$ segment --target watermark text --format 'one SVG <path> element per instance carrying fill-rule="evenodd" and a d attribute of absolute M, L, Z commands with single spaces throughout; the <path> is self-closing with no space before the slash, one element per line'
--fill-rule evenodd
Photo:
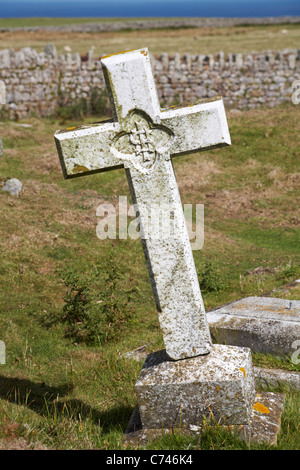
<path fill-rule="evenodd" d="M 204 204 L 186 204 L 182 207 L 175 207 L 162 203 L 153 203 L 147 202 L 142 207 L 136 204 L 128 205 L 127 196 L 119 196 L 119 201 L 118 206 L 111 204 L 103 204 L 99 205 L 96 211 L 96 216 L 100 218 L 96 228 L 97 237 L 102 240 L 105 239 L 125 239 L 129 238 L 134 240 L 138 238 L 145 240 L 177 240 L 181 238 L 185 232 L 184 221 L 186 225 L 190 243 L 193 250 L 198 250 L 202 248 L 204 243 Z"/>
<path fill-rule="evenodd" d="M 0 339 L 0 364 L 6 364 L 6 349 L 4 341 L 1 341 Z"/>

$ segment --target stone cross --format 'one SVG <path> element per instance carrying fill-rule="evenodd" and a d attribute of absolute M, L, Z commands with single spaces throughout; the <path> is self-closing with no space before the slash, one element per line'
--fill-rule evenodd
<path fill-rule="evenodd" d="M 120 168 L 125 168 L 134 204 L 138 207 L 141 229 L 149 225 L 151 203 L 168 207 L 170 214 L 176 214 L 174 232 L 176 236 L 165 238 L 152 237 L 150 232 L 147 239 L 142 239 L 143 246 L 150 278 L 159 316 L 159 321 L 167 354 L 171 359 L 176 360 L 209 353 L 212 347 L 211 338 L 196 271 L 178 188 L 172 163 L 172 157 L 231 144 L 222 98 L 218 97 L 184 107 L 175 107 L 168 109 L 160 109 L 154 78 L 152 72 L 148 50 L 146 48 L 102 57 L 101 61 L 106 84 L 115 119 L 55 132 L 55 139 L 65 178 Z"/>

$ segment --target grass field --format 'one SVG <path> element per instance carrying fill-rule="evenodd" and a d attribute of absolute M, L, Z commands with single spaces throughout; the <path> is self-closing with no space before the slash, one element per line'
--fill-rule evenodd
<path fill-rule="evenodd" d="M 21 28 L 26 27 L 40 27 L 72 25 L 76 24 L 99 23 L 109 23 L 117 21 L 127 22 L 128 21 L 134 20 L 134 18 L 87 18 L 89 17 L 83 18 L 41 18 L 35 17 L 37 18 L 0 18 L 0 27 L 17 27 Z M 147 18 L 147 21 L 156 20 L 156 18 Z M 139 20 L 143 20 L 143 18 L 139 18 Z"/>
<path fill-rule="evenodd" d="M 0 133 L 5 151 L 0 163 L 2 183 L 12 177 L 20 178 L 24 186 L 20 197 L 13 197 L 3 191 L 0 196 L 1 265 L 0 272 L 1 319 L 0 339 L 6 342 L 7 364 L 0 366 L 0 442 L 1 448 L 100 449 L 124 449 L 123 434 L 136 402 L 134 385 L 142 364 L 122 357 L 122 353 L 146 344 L 148 352 L 163 348 L 156 310 L 140 241 L 129 240 L 101 241 L 96 237 L 96 209 L 101 202 L 117 204 L 119 195 L 129 195 L 125 172 L 121 170 L 65 181 L 62 176 L 52 134 L 63 125 L 56 119 L 42 119 L 30 118 L 20 123 L 4 122 L 0 124 Z M 183 203 L 203 203 L 205 210 L 205 240 L 203 249 L 193 252 L 207 310 L 234 299 L 267 292 L 299 277 L 299 146 L 299 109 L 292 104 L 275 108 L 227 114 L 232 140 L 231 147 L 173 159 Z M 108 301 L 108 293 L 103 288 L 109 272 L 116 273 L 115 286 L 120 304 L 115 306 L 118 313 L 128 313 L 127 319 L 121 314 L 118 333 L 108 341 L 97 344 L 86 344 L 71 335 L 66 337 L 66 325 L 61 319 L 66 287 L 59 272 L 80 273 L 83 284 L 91 288 L 90 271 L 100 261 L 99 291 L 104 302 Z M 147 446 L 152 449 L 244 449 L 250 447 L 227 431 L 207 428 L 200 436 L 188 437 L 181 433 L 161 438 Z M 288 394 L 277 449 L 299 449 L 300 392 L 282 388 Z M 289 358 L 276 358 L 254 354 L 253 361 L 261 366 L 300 370 Z M 295 288 L 288 293 L 289 298 L 299 299 L 299 289 Z M 268 449 L 269 445 L 258 445 L 251 441 L 250 448 Z M 62 127 L 75 126 L 77 122 L 69 122 Z M 25 122 L 32 127 L 21 127 Z"/>
<path fill-rule="evenodd" d="M 0 49 L 11 48 L 19 49 L 25 46 L 34 48 L 39 51 L 43 50 L 46 43 L 50 42 L 55 44 L 59 53 L 64 53 L 64 46 L 70 46 L 73 52 L 78 52 L 83 55 L 93 46 L 96 56 L 115 53 L 122 50 L 140 48 L 147 46 L 152 53 L 158 55 L 164 52 L 171 54 L 177 53 L 206 54 L 216 54 L 221 50 L 228 53 L 274 50 L 281 50 L 287 48 L 299 49 L 300 39 L 300 28 L 298 24 L 292 25 L 251 26 L 242 26 L 218 28 L 203 28 L 151 29 L 138 31 L 126 30 L 115 32 L 87 33 L 56 32 L 44 31 L 16 31 L 0 33 Z M 41 23 L 39 19 L 20 20 L 0 19 L 0 26 L 34 26 Z M 75 19 L 44 19 L 42 22 L 45 26 L 53 24 L 71 24 Z M 92 19 L 81 19 L 81 22 L 90 22 Z"/>

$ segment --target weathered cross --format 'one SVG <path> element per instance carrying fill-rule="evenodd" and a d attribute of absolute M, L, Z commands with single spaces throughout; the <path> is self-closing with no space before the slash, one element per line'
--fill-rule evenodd
<path fill-rule="evenodd" d="M 170 213 L 176 213 L 176 237 L 164 238 L 151 237 L 151 233 L 142 241 L 148 269 L 159 316 L 159 321 L 167 354 L 174 360 L 210 353 L 211 347 L 211 339 L 179 193 L 173 168 L 171 157 L 227 145 L 231 143 L 222 98 L 218 97 L 197 103 L 191 106 L 160 109 L 158 98 L 147 48 L 139 50 L 130 51 L 104 57 L 101 60 L 107 88 L 113 110 L 114 119 L 86 126 L 55 132 L 55 139 L 65 178 L 125 167 L 133 201 L 137 205 L 141 227 L 148 226 L 151 212 L 148 210 L 151 204 L 162 205 L 169 208 Z"/>

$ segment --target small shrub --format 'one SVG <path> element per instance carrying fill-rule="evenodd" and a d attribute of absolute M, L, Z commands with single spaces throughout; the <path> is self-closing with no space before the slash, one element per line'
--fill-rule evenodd
<path fill-rule="evenodd" d="M 294 265 L 293 266 L 290 262 L 289 264 L 280 269 L 277 275 L 277 279 L 281 281 L 282 282 L 288 282 L 298 277 L 300 273 L 300 266 Z"/>
<path fill-rule="evenodd" d="M 59 97 L 58 107 L 56 111 L 56 114 L 63 123 L 67 121 L 74 120 L 78 120 L 82 119 L 87 116 L 98 116 L 109 115 L 111 114 L 107 92 L 105 89 L 101 91 L 96 88 L 91 90 L 90 97 L 82 97 L 77 99 L 71 104 L 69 104 L 69 98 L 60 92 Z"/>
<path fill-rule="evenodd" d="M 96 88 L 94 88 L 91 93 L 90 106 L 90 114 L 94 116 L 97 116 L 110 115 L 109 101 L 108 96 L 106 89 L 101 91 L 101 92 Z"/>
<path fill-rule="evenodd" d="M 225 284 L 223 283 L 221 274 L 214 264 L 210 261 L 205 262 L 198 272 L 198 276 L 201 289 L 204 292 L 217 292 L 222 290 L 225 288 Z"/>
<path fill-rule="evenodd" d="M 56 112 L 59 118 L 64 122 L 68 120 L 77 119 L 82 119 L 88 112 L 88 104 L 86 99 L 84 98 L 80 98 L 71 105 L 65 106 L 61 105 L 58 107 Z"/>
<path fill-rule="evenodd" d="M 60 271 L 60 276 L 67 289 L 64 299 L 64 305 L 62 310 L 58 315 L 57 320 L 65 325 L 65 336 L 71 338 L 76 342 L 82 342 L 88 345 L 98 345 L 116 338 L 126 323 L 133 316 L 133 311 L 131 304 L 134 289 L 122 290 L 120 283 L 121 274 L 111 255 L 107 261 L 94 266 L 84 274 L 79 274 L 71 269 Z"/>
<path fill-rule="evenodd" d="M 8 121 L 9 119 L 9 112 L 7 108 L 3 105 L 4 106 L 0 106 L 0 121 Z"/>

